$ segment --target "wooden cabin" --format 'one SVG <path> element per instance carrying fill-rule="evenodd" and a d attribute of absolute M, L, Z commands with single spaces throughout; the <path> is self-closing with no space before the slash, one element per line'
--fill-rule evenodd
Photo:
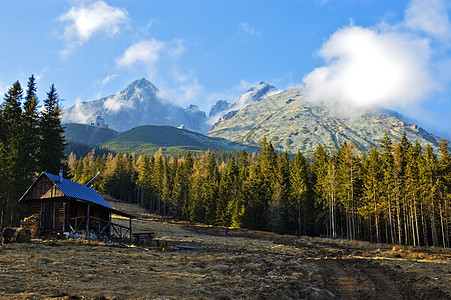
<path fill-rule="evenodd" d="M 34 224 L 26 224 L 31 222 L 23 222 L 23 226 L 34 225 L 40 234 L 57 233 L 67 232 L 78 233 L 83 232 L 87 238 L 90 234 L 103 235 L 110 238 L 115 235 L 122 239 L 123 238 L 132 236 L 132 225 L 131 220 L 134 216 L 114 209 L 92 188 L 80 184 L 49 173 L 43 172 L 39 176 L 20 199 L 19 202 L 24 203 L 27 207 L 25 215 L 25 220 L 33 216 L 34 217 Z M 129 227 L 112 223 L 112 214 L 118 215 L 129 219 Z"/>

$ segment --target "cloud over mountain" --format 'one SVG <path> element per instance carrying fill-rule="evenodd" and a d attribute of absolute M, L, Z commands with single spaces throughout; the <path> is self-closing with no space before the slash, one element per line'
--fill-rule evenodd
<path fill-rule="evenodd" d="M 337 103 L 355 107 L 388 106 L 405 106 L 417 103 L 426 99 L 428 95 L 440 89 L 439 83 L 441 79 L 431 74 L 435 74 L 434 69 L 440 65 L 430 44 L 441 42 L 449 37 L 450 22 L 444 2 L 437 0 L 433 1 L 436 6 L 432 5 L 430 1 L 414 0 L 409 3 L 404 20 L 398 24 L 392 25 L 383 23 L 371 28 L 366 28 L 352 24 L 338 30 L 323 44 L 318 54 L 324 61 L 324 65 L 315 69 L 303 78 L 307 88 L 306 92 L 311 100 Z M 440 37 L 440 41 L 435 40 Z"/>

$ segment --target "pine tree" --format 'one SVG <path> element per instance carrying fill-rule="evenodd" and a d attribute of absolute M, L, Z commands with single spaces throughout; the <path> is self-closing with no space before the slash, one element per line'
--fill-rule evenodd
<path fill-rule="evenodd" d="M 174 213 L 177 218 L 185 220 L 189 220 L 188 202 L 189 202 L 190 177 L 192 166 L 192 161 L 189 151 L 180 161 L 178 164 L 175 175 L 172 193 L 172 202 L 174 205 Z"/>
<path fill-rule="evenodd" d="M 209 151 L 202 154 L 198 160 L 194 162 L 193 168 L 193 172 L 190 191 L 190 199 L 189 203 L 190 219 L 191 221 L 200 222 L 205 222 L 206 218 L 206 202 L 204 190 L 204 183 L 206 179 L 208 171 L 207 163 L 210 157 L 210 153 Z"/>
<path fill-rule="evenodd" d="M 338 173 L 339 184 L 337 192 L 341 205 L 344 207 L 346 220 L 346 237 L 349 239 L 356 239 L 357 233 L 357 211 L 358 207 L 357 203 L 358 195 L 358 190 L 360 171 L 360 163 L 357 156 L 354 155 L 355 147 L 351 140 L 351 143 L 344 142 L 338 157 L 339 158 Z"/>
<path fill-rule="evenodd" d="M 369 157 L 363 159 L 363 194 L 364 202 L 366 207 L 361 207 L 369 212 L 367 218 L 369 219 L 371 224 L 372 219 L 374 219 L 376 239 L 377 244 L 381 242 L 380 222 L 381 206 L 380 199 L 382 191 L 382 180 L 383 176 L 381 168 L 381 159 L 378 151 L 376 148 L 372 148 Z M 372 231 L 370 227 L 371 232 L 370 237 L 372 241 Z"/>
<path fill-rule="evenodd" d="M 0 142 L 0 206 L 0 227 L 4 228 L 3 227 L 6 222 L 4 221 L 7 217 L 6 211 L 7 207 L 8 195 L 8 171 L 7 165 L 8 167 L 8 161 L 4 144 L 1 140 Z"/>
<path fill-rule="evenodd" d="M 52 84 L 45 100 L 44 101 L 44 107 L 40 117 L 39 125 L 40 137 L 41 135 L 39 160 L 40 164 L 40 170 L 55 174 L 58 174 L 65 158 L 64 151 L 65 143 L 64 134 L 64 130 L 61 124 L 61 110 L 59 103 L 58 96 L 54 85 Z"/>
<path fill-rule="evenodd" d="M 24 172 L 27 176 L 29 183 L 38 171 L 39 172 L 38 160 L 39 146 L 39 116 L 37 108 L 38 106 L 38 101 L 36 93 L 36 84 L 34 74 L 29 79 L 27 92 L 25 96 L 23 118 L 23 122 L 24 144 L 27 146 L 23 149 L 24 153 Z"/>
<path fill-rule="evenodd" d="M 216 215 L 216 225 L 230 227 L 232 223 L 232 219 L 231 210 L 228 209 L 230 203 L 235 203 L 239 201 L 240 189 L 239 170 L 235 160 L 234 156 L 232 156 L 227 166 L 225 173 L 221 177 L 219 187 L 218 199 Z"/>
<path fill-rule="evenodd" d="M 151 174 L 151 168 L 149 160 L 146 155 L 142 155 L 140 158 L 139 173 L 138 177 L 137 186 L 140 192 L 139 203 L 141 207 L 149 208 L 149 204 L 148 202 L 151 196 L 153 191 L 151 179 L 152 175 Z"/>
<path fill-rule="evenodd" d="M 16 201 L 24 191 L 26 183 L 24 179 L 25 176 L 24 171 L 24 141 L 21 104 L 23 93 L 20 83 L 17 80 L 5 95 L 3 103 L 1 107 L 1 114 L 5 131 L 0 133 L 2 141 L 4 145 L 5 156 L 4 163 L 1 168 L 5 175 L 6 179 L 6 186 L 5 195 L 2 200 L 0 227 L 9 224 L 10 226 L 13 220 L 16 206 Z"/>
<path fill-rule="evenodd" d="M 389 243 L 397 243 L 396 237 L 394 229 L 393 206 L 393 197 L 394 183 L 393 170 L 394 160 L 392 152 L 392 143 L 386 132 L 380 146 L 382 148 L 381 157 L 382 161 L 383 179 L 384 189 L 382 192 L 382 201 L 383 209 L 386 213 L 385 220 L 385 241 Z"/>
<path fill-rule="evenodd" d="M 313 156 L 312 171 L 314 175 L 313 184 L 314 182 L 314 192 L 315 206 L 320 209 L 316 219 L 317 223 L 329 223 L 325 230 L 328 235 L 335 238 L 337 234 L 336 227 L 336 207 L 333 194 L 329 187 L 329 179 L 333 180 L 333 174 L 334 170 L 330 170 L 330 167 L 332 167 L 327 149 L 325 145 L 324 146 L 318 145 Z M 319 232 L 323 232 L 320 228 Z"/>
<path fill-rule="evenodd" d="M 397 144 L 394 149 L 393 154 L 393 169 L 394 189 L 393 193 L 396 211 L 396 218 L 397 238 L 398 244 L 402 244 L 403 240 L 403 228 L 402 224 L 406 224 L 403 219 L 403 212 L 406 212 L 403 209 L 405 200 L 404 197 L 405 193 L 404 189 L 405 181 L 404 177 L 405 167 L 405 150 L 401 144 Z"/>
<path fill-rule="evenodd" d="M 440 223 L 440 228 L 442 240 L 442 247 L 450 247 L 451 221 L 451 193 L 451 159 L 450 154 L 448 148 L 448 143 L 443 138 L 438 148 L 439 156 L 437 167 L 438 177 L 437 183 L 438 195 L 438 200 Z"/>
<path fill-rule="evenodd" d="M 238 194 L 233 198 L 229 202 L 227 209 L 227 214 L 230 215 L 231 221 L 231 226 L 236 227 L 241 227 L 244 210 L 245 198 L 246 191 L 245 190 L 245 183 L 248 181 L 250 169 L 250 155 L 244 150 L 238 151 L 238 181 L 239 185 L 238 190 Z"/>
<path fill-rule="evenodd" d="M 439 242 L 437 226 L 437 200 L 438 196 L 437 185 L 437 158 L 430 145 L 431 144 L 427 144 L 420 166 L 421 195 L 422 201 L 422 212 L 427 220 L 423 221 L 423 230 L 426 245 L 429 245 L 429 241 L 432 241 L 432 246 L 438 246 Z M 428 224 L 430 231 L 426 228 Z"/>
<path fill-rule="evenodd" d="M 249 177 L 243 187 L 243 200 L 242 213 L 240 222 L 242 227 L 259 230 L 268 230 L 268 221 L 269 205 L 271 198 L 271 187 L 270 183 L 266 178 L 265 174 L 262 174 L 260 162 L 256 161 L 251 165 Z"/>
<path fill-rule="evenodd" d="M 205 224 L 214 224 L 216 216 L 217 208 L 216 206 L 218 197 L 218 193 L 219 175 L 217 167 L 216 159 L 213 151 L 209 156 L 206 167 L 207 169 L 206 177 L 203 181 L 202 188 L 202 196 L 204 204 L 203 205 L 205 209 Z"/>
<path fill-rule="evenodd" d="M 417 246 L 421 244 L 420 236 L 418 212 L 418 205 L 420 197 L 420 183 L 418 163 L 420 159 L 421 152 L 416 152 L 412 145 L 408 150 L 406 154 L 406 176 L 405 193 L 409 203 L 407 203 L 409 211 L 410 221 L 409 223 L 411 228 L 410 240 L 412 245 Z"/>
<path fill-rule="evenodd" d="M 274 169 L 274 173 L 275 179 L 272 185 L 272 191 L 273 189 L 272 198 L 270 204 L 270 219 L 271 231 L 279 233 L 287 233 L 289 229 L 288 228 L 288 220 L 289 210 L 288 206 L 291 189 L 290 188 L 290 167 L 288 153 L 278 153 L 276 165 Z"/>
<path fill-rule="evenodd" d="M 287 209 L 289 213 L 289 219 L 291 224 L 295 224 L 294 228 L 297 235 L 307 234 L 307 217 L 308 213 L 307 208 L 307 200 L 309 189 L 308 162 L 301 152 L 298 152 L 292 162 L 290 170 L 290 200 Z"/>

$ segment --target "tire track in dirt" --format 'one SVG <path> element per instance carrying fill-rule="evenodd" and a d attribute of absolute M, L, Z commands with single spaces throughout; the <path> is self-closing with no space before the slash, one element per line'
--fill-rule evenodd
<path fill-rule="evenodd" d="M 375 268 L 359 268 L 370 277 L 371 277 L 376 286 L 376 290 L 378 294 L 382 294 L 380 298 L 391 299 L 401 299 L 401 295 L 397 287 L 394 282 L 383 273 Z"/>
<path fill-rule="evenodd" d="M 336 259 L 322 259 L 313 261 L 321 268 L 323 278 L 328 289 L 332 290 L 339 299 L 401 299 L 402 297 L 396 286 L 386 274 L 376 268 L 372 267 L 368 268 L 368 264 L 359 261 Z"/>

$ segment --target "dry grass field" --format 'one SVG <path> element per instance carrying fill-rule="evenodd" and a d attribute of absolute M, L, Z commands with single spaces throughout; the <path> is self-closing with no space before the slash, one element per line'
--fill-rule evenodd
<path fill-rule="evenodd" d="M 225 238 L 223 228 L 203 226 L 156 218 L 136 206 L 118 203 L 109 203 L 116 208 L 140 216 L 133 223 L 134 231 L 154 231 L 159 244 L 131 246 L 127 244 L 94 242 L 75 240 L 35 240 L 28 244 L 9 244 L 0 246 L 0 299 L 387 299 L 451 299 L 451 249 L 404 247 L 320 238 L 282 236 L 270 233 L 232 229 L 230 238 Z M 175 245 L 194 246 L 201 249 L 180 249 Z M 117 218 L 115 222 L 129 222 Z"/>

